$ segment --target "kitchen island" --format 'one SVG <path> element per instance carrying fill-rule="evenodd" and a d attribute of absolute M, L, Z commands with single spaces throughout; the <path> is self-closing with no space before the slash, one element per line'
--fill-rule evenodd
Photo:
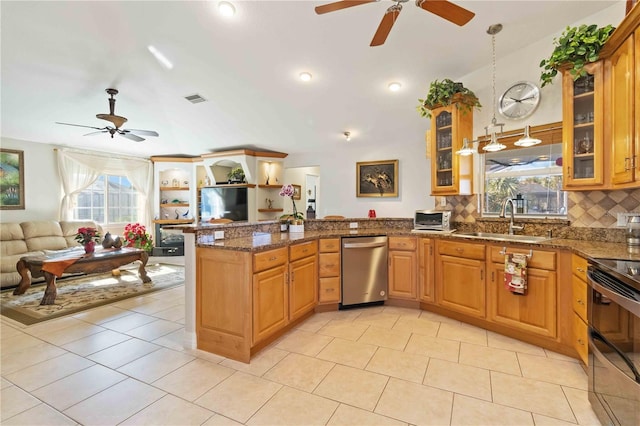
<path fill-rule="evenodd" d="M 339 295 L 333 300 L 318 296 L 322 289 L 323 259 L 337 259 L 321 247 L 326 243 L 339 241 L 342 236 L 365 235 L 384 235 L 416 243 L 413 249 L 415 262 L 403 264 L 415 272 L 402 277 L 402 290 L 392 297 L 393 277 L 390 277 L 390 299 L 385 303 L 428 310 L 575 357 L 572 309 L 572 256 L 640 259 L 638 254 L 628 252 L 625 244 L 560 238 L 544 240 L 531 244 L 518 244 L 459 236 L 455 234 L 417 234 L 411 232 L 410 221 L 380 219 L 375 222 L 367 221 L 356 230 L 333 223 L 326 229 L 310 229 L 303 233 L 287 233 L 258 231 L 250 235 L 220 240 L 209 238 L 215 228 L 208 226 L 194 228 L 192 232 L 194 267 L 195 328 L 198 348 L 247 363 L 254 354 L 316 311 L 338 309 Z M 530 289 L 527 297 L 502 294 L 501 270 L 504 250 L 533 254 L 530 264 Z M 453 273 L 462 265 L 467 273 L 464 280 Z M 410 282 L 412 276 L 417 277 L 415 284 Z M 475 276 L 474 280 L 468 280 L 468 274 Z"/>

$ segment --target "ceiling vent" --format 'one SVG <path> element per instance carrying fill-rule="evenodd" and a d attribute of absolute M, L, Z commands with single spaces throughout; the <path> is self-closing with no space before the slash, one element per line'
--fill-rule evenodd
<path fill-rule="evenodd" d="M 202 103 L 200 102 L 205 102 L 206 100 L 198 94 L 192 94 L 194 95 L 185 96 L 185 99 L 192 103 L 193 104 Z"/>

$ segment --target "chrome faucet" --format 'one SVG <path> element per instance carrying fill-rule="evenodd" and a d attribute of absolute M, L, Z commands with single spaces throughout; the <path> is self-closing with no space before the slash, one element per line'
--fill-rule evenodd
<path fill-rule="evenodd" d="M 515 208 L 513 200 L 510 198 L 506 198 L 503 203 L 500 211 L 499 218 L 506 218 L 506 210 L 507 204 L 511 204 L 511 211 L 509 227 L 509 232 L 508 230 L 509 235 L 514 235 L 514 230 L 519 230 L 517 231 L 523 230 L 524 226 L 518 226 L 514 225 L 514 212 Z"/>

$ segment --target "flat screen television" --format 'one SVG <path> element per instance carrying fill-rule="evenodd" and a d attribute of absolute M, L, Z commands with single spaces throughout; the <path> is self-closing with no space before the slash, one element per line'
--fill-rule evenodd
<path fill-rule="evenodd" d="M 222 218 L 230 219 L 234 221 L 248 221 L 248 187 L 228 187 L 220 186 L 218 187 L 206 187 L 201 189 L 200 212 L 201 221 L 206 222 L 213 218 L 217 219 Z"/>

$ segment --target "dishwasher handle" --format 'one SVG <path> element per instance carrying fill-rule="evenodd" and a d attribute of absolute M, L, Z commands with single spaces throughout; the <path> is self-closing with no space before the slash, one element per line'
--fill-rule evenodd
<path fill-rule="evenodd" d="M 373 242 L 371 243 L 344 243 L 342 247 L 346 249 L 359 248 L 368 248 L 385 247 L 387 246 L 386 242 Z"/>

